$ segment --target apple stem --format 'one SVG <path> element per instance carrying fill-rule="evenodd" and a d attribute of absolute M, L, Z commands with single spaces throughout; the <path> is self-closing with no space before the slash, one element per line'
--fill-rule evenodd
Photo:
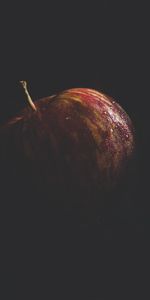
<path fill-rule="evenodd" d="M 27 99 L 31 107 L 34 111 L 37 111 L 37 109 L 33 101 L 32 100 L 27 88 L 27 82 L 25 81 L 20 81 L 21 84 L 24 90 L 27 97 Z"/>

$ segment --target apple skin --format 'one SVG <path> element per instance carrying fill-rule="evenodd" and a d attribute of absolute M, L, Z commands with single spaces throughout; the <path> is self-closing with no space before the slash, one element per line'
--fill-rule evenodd
<path fill-rule="evenodd" d="M 130 118 L 122 108 L 113 99 L 106 95 L 93 89 L 83 88 L 74 88 L 62 92 L 56 95 L 40 99 L 35 102 L 37 111 L 32 110 L 31 107 L 27 107 L 18 115 L 1 128 L 0 135 L 0 159 L 4 177 L 6 182 L 11 182 L 12 189 L 18 188 L 22 195 L 28 191 L 28 194 L 35 190 L 37 195 L 42 195 L 43 199 L 46 197 L 51 205 L 60 207 L 76 205 L 78 206 L 91 205 L 95 200 L 101 203 L 101 196 L 104 191 L 109 191 L 118 183 L 132 156 L 134 148 L 134 138 L 133 127 Z"/>

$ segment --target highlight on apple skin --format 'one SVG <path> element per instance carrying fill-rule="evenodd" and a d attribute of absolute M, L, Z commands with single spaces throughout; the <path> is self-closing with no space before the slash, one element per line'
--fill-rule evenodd
<path fill-rule="evenodd" d="M 20 194 L 23 189 L 31 191 L 35 190 L 37 194 L 47 198 L 50 204 L 59 207 L 77 205 L 92 205 L 95 200 L 101 202 L 101 194 L 105 191 L 110 190 L 116 186 L 130 161 L 134 148 L 134 136 L 132 123 L 128 115 L 119 104 L 110 97 L 96 90 L 87 88 L 72 88 L 59 93 L 56 95 L 40 99 L 35 102 L 33 108 L 29 105 L 17 116 L 12 119 L 0 129 L 0 159 L 5 178 L 11 182 L 13 187 L 20 188 Z"/>

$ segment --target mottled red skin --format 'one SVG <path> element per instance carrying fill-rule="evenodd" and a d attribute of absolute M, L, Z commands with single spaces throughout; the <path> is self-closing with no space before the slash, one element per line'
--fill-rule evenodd
<path fill-rule="evenodd" d="M 28 177 L 34 178 L 34 187 L 38 189 L 40 185 L 46 190 L 47 195 L 53 194 L 59 192 L 59 196 L 66 195 L 66 201 L 62 200 L 63 206 L 65 202 L 75 202 L 79 195 L 82 195 L 80 202 L 86 203 L 88 194 L 88 202 L 92 202 L 95 194 L 100 200 L 100 195 L 101 191 L 109 189 L 114 186 L 117 182 L 133 152 L 134 145 L 134 141 L 132 125 L 128 116 L 125 112 L 114 100 L 107 96 L 94 90 L 83 88 L 75 88 L 63 92 L 58 95 L 41 99 L 36 102 L 37 112 L 28 107 L 17 117 L 10 121 L 1 131 L 1 141 L 3 150 L 3 161 L 7 160 L 9 151 L 9 160 L 13 160 L 15 169 L 20 175 L 24 173 Z"/>

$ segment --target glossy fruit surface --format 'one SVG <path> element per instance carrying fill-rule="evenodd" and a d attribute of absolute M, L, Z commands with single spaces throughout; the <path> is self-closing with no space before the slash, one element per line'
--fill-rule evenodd
<path fill-rule="evenodd" d="M 111 189 L 118 181 L 132 155 L 134 146 L 134 140 L 132 124 L 130 119 L 124 110 L 111 98 L 95 90 L 84 88 L 74 88 L 62 92 L 56 95 L 38 100 L 35 103 L 36 110 L 27 107 L 17 116 L 8 122 L 1 130 L 0 140 L 1 146 L 1 160 L 6 173 L 6 179 L 9 167 L 9 181 L 12 181 L 14 185 L 22 186 L 22 190 L 27 188 L 35 190 L 40 194 L 47 197 L 51 203 L 55 206 L 72 205 L 72 203 L 77 203 L 83 205 L 88 202 L 91 203 L 95 197 L 101 201 L 100 196 L 102 191 Z M 57 205 L 56 204 L 58 197 L 59 199 Z"/>

